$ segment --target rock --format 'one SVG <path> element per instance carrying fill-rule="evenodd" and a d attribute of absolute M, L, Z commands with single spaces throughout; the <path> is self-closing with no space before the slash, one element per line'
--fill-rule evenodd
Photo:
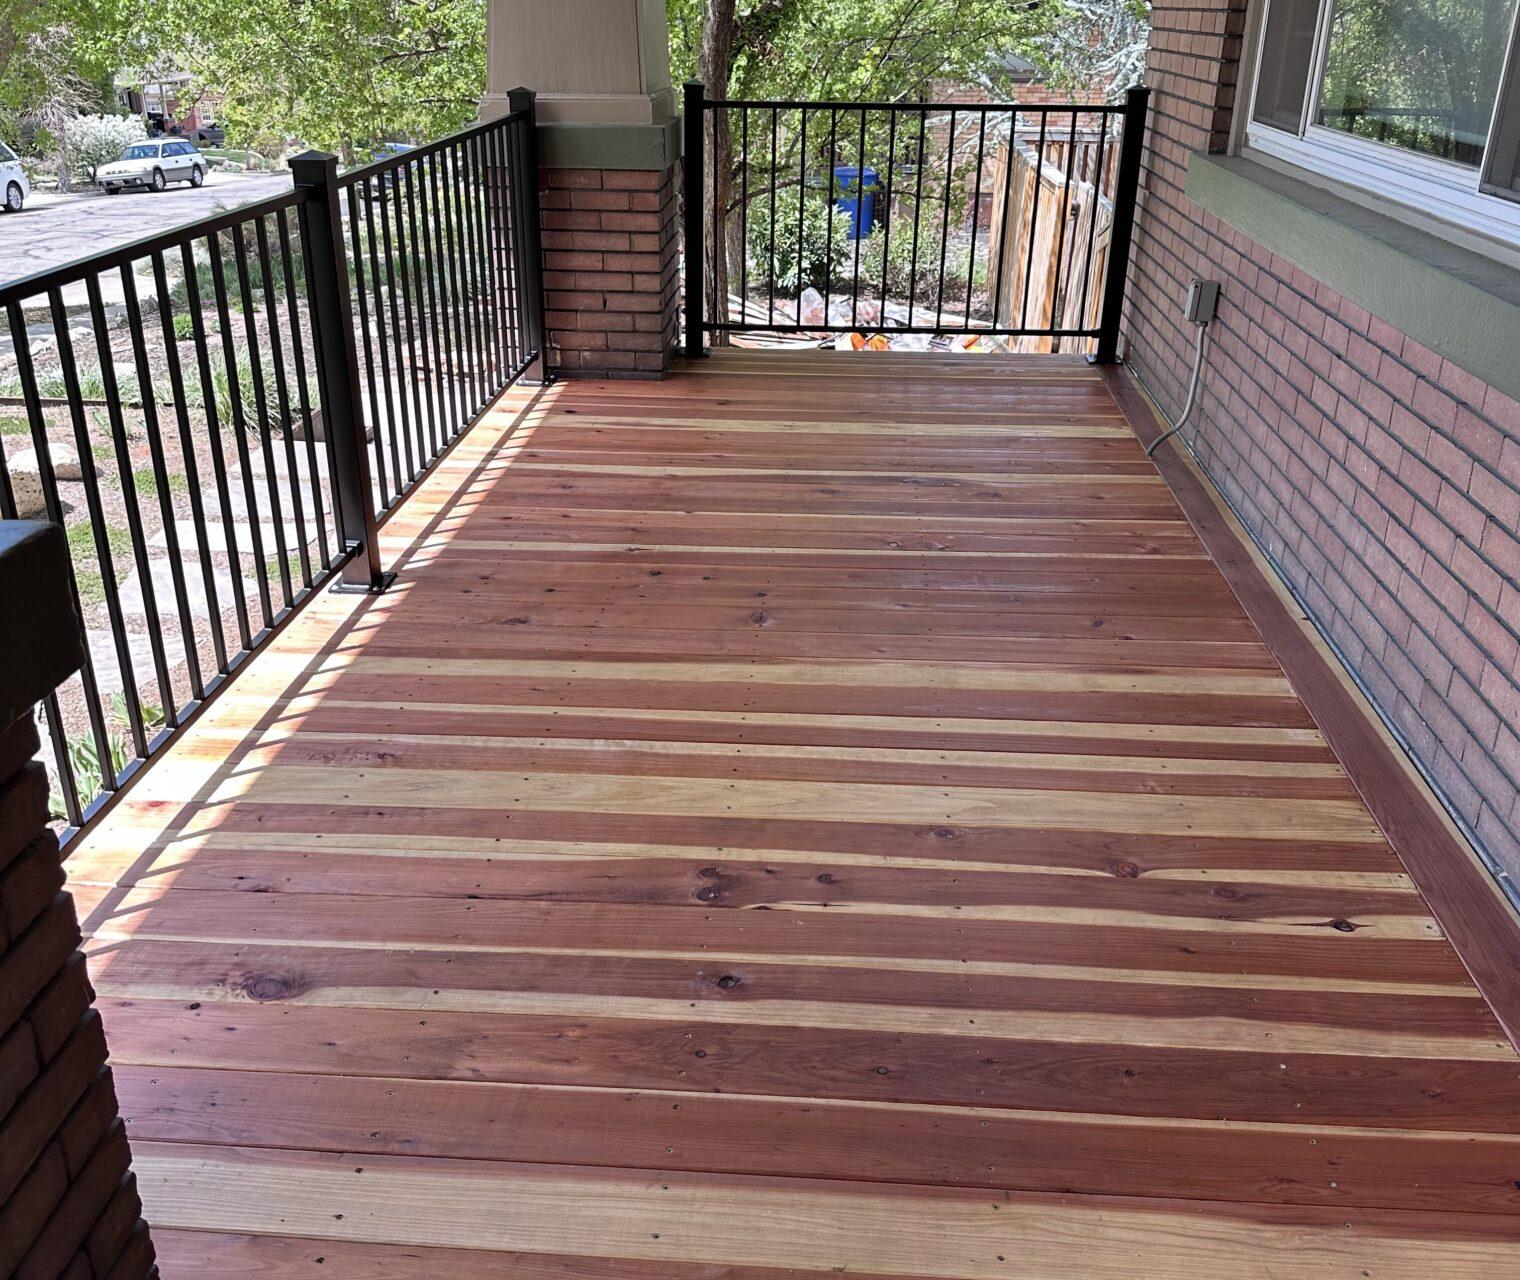
<path fill-rule="evenodd" d="M 77 452 L 70 444 L 50 442 L 48 451 L 54 474 L 57 479 L 75 481 L 82 479 L 82 472 Z M 33 447 L 18 451 L 10 460 L 12 472 L 28 472 L 35 476 L 40 475 L 41 470 L 37 453 Z"/>
<path fill-rule="evenodd" d="M 46 505 L 44 491 L 40 478 L 35 471 L 17 470 L 13 468 L 10 474 L 11 485 L 17 508 L 17 519 L 31 519 L 46 518 Z"/>
<path fill-rule="evenodd" d="M 105 697 L 123 690 L 124 686 L 114 636 L 109 630 L 92 629 L 85 632 L 98 688 Z M 155 704 L 163 697 L 157 690 L 157 678 L 150 639 L 146 634 L 128 633 L 127 638 L 129 656 L 140 698 Z M 172 672 L 186 661 L 185 647 L 177 626 L 163 628 L 161 632 L 167 665 Z"/>
<path fill-rule="evenodd" d="M 177 607 L 172 571 L 169 560 L 156 558 L 149 561 L 157 614 L 162 618 L 177 619 Z M 182 566 L 188 608 L 193 618 L 207 619 L 211 616 L 200 565 L 186 561 Z M 147 612 L 141 579 L 135 567 L 121 585 L 119 596 L 123 613 L 131 617 L 145 617 Z M 234 588 L 232 576 L 224 570 L 214 569 L 213 580 L 219 613 L 232 609 Z M 256 587 L 245 580 L 242 585 L 244 599 L 251 602 L 257 600 Z"/>

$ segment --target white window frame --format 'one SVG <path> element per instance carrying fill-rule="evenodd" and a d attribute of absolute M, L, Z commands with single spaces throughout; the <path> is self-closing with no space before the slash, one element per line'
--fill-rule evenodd
<path fill-rule="evenodd" d="M 1322 0 L 1308 80 L 1302 126 L 1298 135 L 1253 119 L 1260 74 L 1260 54 L 1271 0 L 1264 0 L 1254 27 L 1254 46 L 1242 136 L 1244 147 L 1312 174 L 1324 185 L 1338 186 L 1511 246 L 1520 245 L 1520 202 L 1482 190 L 1487 165 L 1471 168 L 1313 123 L 1319 105 L 1333 0 Z M 1516 23 L 1511 30 L 1509 50 L 1520 36 L 1520 8 L 1517 4 Z"/>

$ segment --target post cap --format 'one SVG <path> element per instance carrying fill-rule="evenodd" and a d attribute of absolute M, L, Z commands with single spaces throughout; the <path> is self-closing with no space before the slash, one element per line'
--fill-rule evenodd
<path fill-rule="evenodd" d="M 325 183 L 328 172 L 336 172 L 338 158 L 335 154 L 312 149 L 290 158 L 289 165 L 296 186 Z"/>

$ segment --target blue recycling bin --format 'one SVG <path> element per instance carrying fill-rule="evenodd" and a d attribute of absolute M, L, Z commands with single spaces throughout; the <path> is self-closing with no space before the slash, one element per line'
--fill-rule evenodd
<path fill-rule="evenodd" d="M 862 240 L 868 236 L 874 224 L 874 209 L 879 176 L 873 167 L 837 166 L 834 171 L 837 211 L 849 219 L 847 239 Z"/>

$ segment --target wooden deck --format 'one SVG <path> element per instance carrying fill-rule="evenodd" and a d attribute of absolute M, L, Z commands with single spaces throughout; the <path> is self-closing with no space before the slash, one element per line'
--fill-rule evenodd
<path fill-rule="evenodd" d="M 446 1277 L 465 1280 L 726 1280 L 1050 1277 L 1493 1277 L 1520 1273 L 1520 1060 L 1306 711 L 1140 448 L 1103 379 L 1075 360 L 730 354 L 660 384 L 577 384 L 515 393 L 464 441 L 387 527 L 399 586 L 375 601 L 324 595 L 269 649 L 71 859 L 123 1106 L 166 1277 Z"/>

